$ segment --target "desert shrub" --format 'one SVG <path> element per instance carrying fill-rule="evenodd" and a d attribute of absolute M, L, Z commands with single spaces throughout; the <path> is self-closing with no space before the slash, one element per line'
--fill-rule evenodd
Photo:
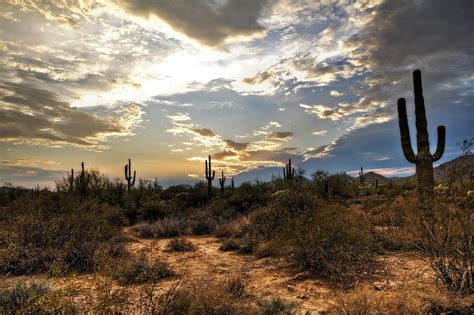
<path fill-rule="evenodd" d="M 153 226 L 153 224 L 146 222 L 142 222 L 132 226 L 132 231 L 134 231 L 139 237 L 144 238 L 151 238 L 155 236 Z"/>
<path fill-rule="evenodd" d="M 121 314 L 129 309 L 131 300 L 130 293 L 126 289 L 114 287 L 113 281 L 107 277 L 97 277 L 96 280 L 96 297 L 93 303 L 92 308 L 93 313 L 98 314 Z"/>
<path fill-rule="evenodd" d="M 294 314 L 296 307 L 296 303 L 288 302 L 278 297 L 271 297 L 273 298 L 259 300 L 257 303 L 259 310 L 262 315 L 285 315 Z"/>
<path fill-rule="evenodd" d="M 224 251 L 233 251 L 238 250 L 240 249 L 240 245 L 238 241 L 235 239 L 231 239 L 233 238 L 224 240 L 222 244 L 219 248 L 219 250 Z"/>
<path fill-rule="evenodd" d="M 211 315 L 228 314 L 255 314 L 256 311 L 240 293 L 242 293 L 240 288 L 232 293 L 228 286 L 228 282 L 216 283 L 204 282 L 183 284 L 179 280 L 167 291 L 161 294 L 157 294 L 155 286 L 147 285 L 139 289 L 140 300 L 139 307 L 139 312 L 149 314 L 187 314 L 194 315 L 207 314 Z"/>
<path fill-rule="evenodd" d="M 33 198 L 28 197 L 19 199 L 9 208 L 9 216 L 0 220 L 0 230 L 4 230 L 1 243 L 5 244 L 4 250 L 0 251 L 0 271 L 5 273 L 20 274 L 48 271 L 54 262 L 60 262 L 65 264 L 69 270 L 88 271 L 93 270 L 93 255 L 98 250 L 106 250 L 112 252 L 120 252 L 121 234 L 121 228 L 126 222 L 120 210 L 116 208 L 90 200 L 81 200 L 74 196 L 52 195 Z"/>
<path fill-rule="evenodd" d="M 304 213 L 289 219 L 284 226 L 271 242 L 271 247 L 296 264 L 317 274 L 342 283 L 349 283 L 358 272 L 359 268 L 372 260 L 374 248 L 370 223 L 363 214 L 358 213 L 334 204 L 328 204 L 313 213 Z"/>
<path fill-rule="evenodd" d="M 458 197 L 451 199 L 441 197 L 437 199 L 432 212 L 426 215 L 420 215 L 418 232 L 420 234 L 421 244 L 420 249 L 430 257 L 430 263 L 437 276 L 449 291 L 461 294 L 470 294 L 474 293 L 474 251 L 473 247 L 474 229 L 474 201 L 472 197 Z"/>
<path fill-rule="evenodd" d="M 124 259 L 114 262 L 114 267 L 111 269 L 113 278 L 118 281 L 119 284 L 124 285 L 136 284 L 169 277 L 174 275 L 173 271 L 167 263 L 157 258 L 150 261 L 143 253 L 136 258 Z"/>
<path fill-rule="evenodd" d="M 170 217 L 168 218 L 164 218 L 157 221 L 152 224 L 152 229 L 154 237 L 173 237 L 183 235 L 185 234 L 186 227 L 186 223 L 185 219 L 174 217 Z"/>
<path fill-rule="evenodd" d="M 182 238 L 177 238 L 168 242 L 167 247 L 166 247 L 168 251 L 181 252 L 186 252 L 195 251 L 197 250 L 197 246 L 190 241 L 186 239 Z"/>
<path fill-rule="evenodd" d="M 70 314 L 75 312 L 75 308 L 70 297 L 65 292 L 58 290 L 53 290 L 50 286 L 43 282 L 33 281 L 34 282 L 18 281 L 11 286 L 7 286 L 6 283 L 0 283 L 0 313 L 5 314 Z"/>
<path fill-rule="evenodd" d="M 245 284 L 241 278 L 240 277 L 236 277 L 226 281 L 225 286 L 226 291 L 232 296 L 237 297 L 242 297 L 244 294 L 245 288 Z"/>

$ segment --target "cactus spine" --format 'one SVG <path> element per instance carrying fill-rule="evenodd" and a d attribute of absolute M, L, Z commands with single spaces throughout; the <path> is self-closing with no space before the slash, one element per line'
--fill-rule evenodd
<path fill-rule="evenodd" d="M 403 153 L 407 161 L 416 165 L 416 175 L 419 198 L 419 205 L 422 210 L 429 210 L 433 204 L 434 181 L 433 170 L 433 162 L 438 161 L 444 154 L 446 130 L 444 126 L 437 126 L 438 139 L 436 151 L 433 155 L 430 152 L 427 122 L 422 87 L 421 70 L 414 70 L 413 76 L 415 103 L 415 109 L 417 136 L 417 154 L 415 155 L 412 148 L 406 110 L 406 102 L 404 98 L 398 99 L 398 111 L 401 142 Z"/>
<path fill-rule="evenodd" d="M 211 198 L 212 196 L 212 182 L 215 177 L 215 171 L 212 171 L 211 162 L 211 155 L 209 155 L 208 158 L 209 159 L 205 161 L 205 176 L 208 182 L 208 197 Z"/>
<path fill-rule="evenodd" d="M 80 195 L 85 196 L 87 192 L 87 190 L 90 180 L 90 174 L 86 174 L 84 166 L 84 162 L 81 162 L 81 173 L 79 177 L 78 178 L 78 183 Z"/>
<path fill-rule="evenodd" d="M 287 181 L 291 181 L 294 179 L 295 175 L 295 170 L 291 163 L 291 159 L 289 159 L 289 163 L 284 166 L 286 167 L 283 167 L 283 175 L 285 180 Z"/>
<path fill-rule="evenodd" d="M 362 185 L 366 184 L 365 183 L 365 176 L 363 171 L 363 167 L 361 167 L 359 173 L 359 183 Z"/>
<path fill-rule="evenodd" d="M 127 163 L 124 168 L 125 172 L 125 178 L 127 182 L 127 191 L 129 192 L 131 187 L 134 185 L 136 177 L 136 171 L 134 171 L 133 176 L 132 178 L 131 173 L 131 160 L 129 157 L 128 161 L 128 165 Z"/>
<path fill-rule="evenodd" d="M 219 178 L 219 182 L 221 190 L 221 195 L 225 194 L 224 193 L 225 188 L 224 184 L 225 186 L 226 176 L 225 178 L 224 173 L 225 172 L 221 171 L 221 178 Z"/>

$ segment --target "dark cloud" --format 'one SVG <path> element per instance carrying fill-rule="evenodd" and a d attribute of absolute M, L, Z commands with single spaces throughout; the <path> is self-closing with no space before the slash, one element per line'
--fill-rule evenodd
<path fill-rule="evenodd" d="M 228 147 L 229 147 L 234 150 L 238 151 L 242 151 L 246 149 L 248 147 L 249 143 L 242 143 L 236 142 L 232 140 L 224 140 Z"/>
<path fill-rule="evenodd" d="M 217 160 L 225 159 L 226 157 L 230 157 L 237 156 L 237 153 L 236 153 L 232 151 L 223 151 L 221 152 L 220 152 L 213 154 L 213 158 L 215 158 Z"/>
<path fill-rule="evenodd" d="M 272 76 L 271 72 L 269 71 L 260 71 L 253 77 L 244 78 L 243 81 L 244 82 L 248 84 L 257 84 L 262 83 L 271 78 Z"/>
<path fill-rule="evenodd" d="M 197 133 L 202 136 L 208 137 L 212 137 L 216 135 L 213 131 L 207 128 L 196 128 L 191 130 Z"/>
<path fill-rule="evenodd" d="M 100 142 L 113 135 L 123 135 L 128 134 L 130 130 L 122 124 L 119 119 L 109 118 L 102 118 L 71 107 L 67 103 L 60 101 L 58 95 L 46 90 L 35 87 L 31 84 L 23 83 L 0 82 L 0 141 L 24 142 L 54 145 L 70 144 L 83 147 L 98 148 Z"/>
<path fill-rule="evenodd" d="M 289 139 L 293 137 L 294 133 L 292 132 L 273 132 L 269 134 L 269 138 L 278 139 Z"/>
<path fill-rule="evenodd" d="M 265 31 L 258 21 L 266 6 L 272 0 L 251 0 L 247 1 L 235 0 L 220 1 L 200 0 L 186 1 L 188 0 L 115 0 L 128 11 L 135 15 L 142 16 L 147 18 L 154 15 L 160 18 L 170 25 L 173 29 L 201 42 L 210 46 L 216 46 L 224 42 L 226 39 L 238 36 L 250 36 Z"/>

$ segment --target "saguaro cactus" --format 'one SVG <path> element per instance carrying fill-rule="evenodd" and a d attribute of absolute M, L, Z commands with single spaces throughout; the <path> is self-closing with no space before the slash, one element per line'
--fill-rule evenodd
<path fill-rule="evenodd" d="M 366 184 L 365 183 L 365 176 L 363 171 L 363 167 L 361 167 L 359 173 L 359 183 L 362 185 Z"/>
<path fill-rule="evenodd" d="M 226 176 L 225 178 L 224 173 L 225 172 L 221 171 L 221 178 L 219 178 L 219 182 L 221 190 L 221 195 L 225 194 L 224 193 L 225 188 L 224 184 L 225 186 Z"/>
<path fill-rule="evenodd" d="M 398 99 L 398 107 L 399 125 L 402 149 L 405 157 L 409 162 L 416 164 L 416 172 L 417 186 L 419 197 L 419 204 L 421 209 L 428 210 L 432 207 L 434 187 L 433 163 L 441 158 L 444 152 L 446 131 L 445 126 L 437 126 L 438 138 L 436 152 L 432 155 L 430 152 L 429 139 L 422 87 L 421 70 L 414 70 L 413 76 L 415 103 L 416 126 L 417 132 L 417 154 L 415 155 L 412 148 L 406 110 L 406 102 L 404 98 Z"/>
<path fill-rule="evenodd" d="M 235 189 L 234 178 L 233 176 L 231 179 L 231 187 L 233 191 Z"/>
<path fill-rule="evenodd" d="M 212 171 L 211 166 L 211 155 L 209 155 L 208 158 L 209 159 L 205 161 L 205 176 L 208 182 L 208 195 L 210 199 L 212 195 L 212 182 L 215 177 L 215 171 Z"/>
<path fill-rule="evenodd" d="M 69 191 L 72 192 L 74 188 L 74 169 L 71 169 L 71 174 L 69 180 Z"/>
<path fill-rule="evenodd" d="M 291 159 L 289 159 L 289 163 L 284 166 L 286 167 L 283 167 L 283 175 L 285 180 L 287 181 L 291 181 L 294 179 L 295 175 L 295 170 L 292 166 L 291 161 Z"/>
<path fill-rule="evenodd" d="M 134 185 L 136 177 L 136 171 L 134 171 L 133 176 L 132 178 L 131 173 L 131 160 L 129 157 L 128 161 L 128 165 L 127 163 L 124 168 L 125 172 L 125 178 L 127 182 L 127 191 L 129 192 L 131 187 Z"/>
<path fill-rule="evenodd" d="M 79 191 L 80 195 L 85 196 L 87 192 L 87 190 L 90 180 L 90 174 L 86 174 L 84 166 L 84 162 L 81 162 L 81 173 L 79 177 L 78 176 L 78 181 Z"/>

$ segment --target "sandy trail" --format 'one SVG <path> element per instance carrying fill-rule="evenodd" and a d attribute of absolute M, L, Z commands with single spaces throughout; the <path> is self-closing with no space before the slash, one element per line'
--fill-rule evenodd
<path fill-rule="evenodd" d="M 190 236 L 185 238 L 199 247 L 196 252 L 178 253 L 166 251 L 166 244 L 172 239 L 162 239 L 154 240 L 136 238 L 131 231 L 126 229 L 125 234 L 131 237 L 133 241 L 126 246 L 132 252 L 145 251 L 148 255 L 158 257 L 167 262 L 176 270 L 183 280 L 192 282 L 201 280 L 212 281 L 223 281 L 235 277 L 240 277 L 246 284 L 246 290 L 254 300 L 276 296 L 296 302 L 301 313 L 316 313 L 323 312 L 334 303 L 334 298 L 345 292 L 329 287 L 323 279 L 318 279 L 303 272 L 297 272 L 282 260 L 271 258 L 256 259 L 253 255 L 240 254 L 235 252 L 223 252 L 218 249 L 222 243 L 218 238 L 210 236 Z M 377 257 L 380 266 L 356 284 L 356 289 L 383 291 L 388 294 L 402 290 L 420 290 L 429 291 L 433 290 L 433 277 L 425 261 L 418 255 L 414 253 L 391 253 Z"/>
<path fill-rule="evenodd" d="M 189 236 L 185 238 L 198 246 L 195 252 L 170 252 L 166 250 L 166 245 L 173 238 L 161 239 L 144 239 L 136 237 L 129 228 L 125 228 L 124 233 L 130 240 L 126 245 L 127 250 L 136 255 L 141 251 L 150 257 L 157 257 L 169 263 L 173 270 L 177 272 L 183 283 L 195 283 L 201 281 L 222 282 L 239 276 L 246 284 L 246 292 L 252 301 L 276 296 L 298 304 L 298 313 L 305 314 L 317 314 L 325 311 L 335 303 L 335 298 L 344 294 L 361 290 L 372 291 L 389 295 L 401 292 L 411 292 L 429 294 L 436 291 L 432 274 L 429 270 L 427 263 L 417 253 L 388 253 L 377 257 L 379 267 L 366 274 L 365 278 L 359 280 L 351 291 L 342 291 L 329 286 L 324 280 L 313 277 L 303 272 L 298 272 L 293 269 L 283 260 L 272 258 L 257 259 L 252 255 L 241 254 L 234 252 L 223 252 L 218 249 L 222 243 L 218 238 L 211 236 Z M 97 278 L 92 274 L 72 274 L 62 278 L 50 278 L 54 286 L 61 287 L 76 285 L 89 292 L 94 292 Z M 163 292 L 171 287 L 176 282 L 178 277 L 161 280 L 158 292 Z M 9 277 L 11 280 L 30 277 Z"/>

